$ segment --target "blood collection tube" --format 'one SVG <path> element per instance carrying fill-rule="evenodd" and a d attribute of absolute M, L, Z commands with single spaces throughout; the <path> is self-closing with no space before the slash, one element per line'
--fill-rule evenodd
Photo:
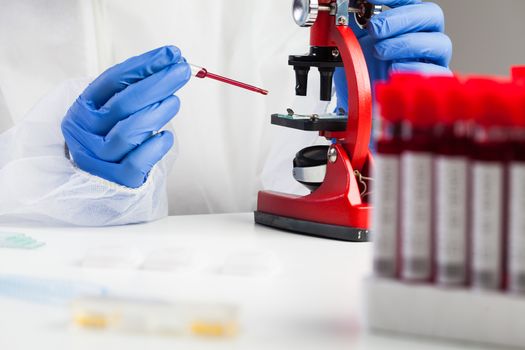
<path fill-rule="evenodd" d="M 513 150 L 511 160 L 509 164 L 509 179 L 508 196 L 509 208 L 508 245 L 508 270 L 507 274 L 508 278 L 508 287 L 511 292 L 525 294 L 525 89 L 523 86 L 515 87 L 513 98 L 514 104 L 514 115 Z"/>
<path fill-rule="evenodd" d="M 466 284 L 467 270 L 468 201 L 468 171 L 469 133 L 468 107 L 462 90 L 462 86 L 457 78 L 447 77 L 432 78 L 431 82 L 435 89 L 436 98 L 439 98 L 438 121 L 434 128 L 434 139 L 440 141 L 435 143 L 434 176 L 434 240 L 435 280 L 437 284 L 447 286 L 458 286 Z"/>
<path fill-rule="evenodd" d="M 375 208 L 372 212 L 373 252 L 373 258 L 374 274 L 379 277 L 388 278 L 396 278 L 398 271 L 398 249 L 399 211 L 399 181 L 401 142 L 401 121 L 404 113 L 403 92 L 403 87 L 392 83 L 379 83 L 376 87 L 376 97 L 381 116 L 379 128 L 374 129 L 379 132 L 376 138 L 376 152 L 374 166 L 374 186 L 372 192 L 372 201 Z"/>
<path fill-rule="evenodd" d="M 403 142 L 404 150 L 401 155 L 400 171 L 401 177 L 400 229 L 401 277 L 404 281 L 425 282 L 430 280 L 432 276 L 431 240 L 432 216 L 432 130 L 434 122 L 434 107 L 428 105 L 428 95 L 431 91 L 426 78 L 416 76 L 406 77 L 391 78 L 394 82 L 400 80 L 410 99 L 403 125 Z"/>
<path fill-rule="evenodd" d="M 471 78 L 466 84 L 467 89 L 474 93 L 474 98 L 470 108 L 479 108 L 475 113 L 475 126 L 471 156 L 471 222 L 470 226 L 471 252 L 471 281 L 472 287 L 477 289 L 496 290 L 503 287 L 503 253 L 505 224 L 504 220 L 505 168 L 508 156 L 506 145 L 507 139 L 507 124 L 510 114 L 504 90 L 506 85 L 493 79 L 483 78 Z"/>

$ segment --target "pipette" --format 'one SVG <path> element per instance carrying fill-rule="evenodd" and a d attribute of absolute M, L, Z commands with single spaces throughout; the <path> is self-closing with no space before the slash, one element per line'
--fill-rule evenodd
<path fill-rule="evenodd" d="M 190 67 L 192 72 L 192 76 L 203 79 L 204 78 L 208 78 L 212 79 L 228 84 L 259 93 L 265 95 L 269 94 L 267 90 L 244 83 L 222 76 L 210 72 L 205 68 L 201 67 L 190 64 Z"/>

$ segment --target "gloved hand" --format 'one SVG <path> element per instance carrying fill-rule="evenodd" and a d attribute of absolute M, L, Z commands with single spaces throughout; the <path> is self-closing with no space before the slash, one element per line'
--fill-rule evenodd
<path fill-rule="evenodd" d="M 155 164 L 160 161 L 173 145 L 173 135 L 168 131 L 158 132 L 179 112 L 180 100 L 173 94 L 186 84 L 192 74 L 189 66 L 182 57 L 179 48 L 167 46 L 131 58 L 107 70 L 88 86 L 68 111 L 62 122 L 62 131 L 73 159 L 79 168 L 94 175 L 130 188 L 138 188 L 145 182 L 150 171 Z"/>
<path fill-rule="evenodd" d="M 419 0 L 369 0 L 370 3 L 377 5 L 385 5 L 392 8 L 372 17 L 365 31 L 358 27 L 351 16 L 350 25 L 359 40 L 365 56 L 372 84 L 378 80 L 387 79 L 389 71 L 398 72 L 417 72 L 425 74 L 444 75 L 452 74 L 448 67 L 452 56 L 452 43 L 448 36 L 444 34 L 445 21 L 441 8 L 436 4 Z M 338 68 L 334 76 L 338 102 L 338 107 L 348 110 L 348 94 L 345 74 L 343 68 Z"/>

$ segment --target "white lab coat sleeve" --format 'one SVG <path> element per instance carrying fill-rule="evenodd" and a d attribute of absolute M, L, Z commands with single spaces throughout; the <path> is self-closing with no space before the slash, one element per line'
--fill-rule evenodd
<path fill-rule="evenodd" d="M 12 119 L 7 102 L 1 90 L 0 91 L 0 134 L 7 130 L 14 125 Z"/>
<path fill-rule="evenodd" d="M 144 185 L 137 189 L 130 189 L 89 174 L 76 167 L 65 155 L 65 142 L 60 127 L 61 121 L 70 106 L 87 85 L 88 81 L 67 81 L 44 98 L 16 125 L 0 135 L 0 223 L 33 222 L 41 224 L 57 224 L 91 226 L 118 225 L 150 221 L 166 216 L 168 212 L 168 205 L 166 179 L 175 157 L 175 150 L 170 151 L 153 169 Z"/>

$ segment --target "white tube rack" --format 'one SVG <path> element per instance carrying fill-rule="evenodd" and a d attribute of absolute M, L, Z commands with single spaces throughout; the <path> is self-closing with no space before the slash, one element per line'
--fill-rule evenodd
<path fill-rule="evenodd" d="M 475 291 L 468 289 L 447 289 L 433 285 L 417 285 L 402 283 L 400 281 L 374 278 L 367 278 L 365 284 L 367 325 L 370 329 L 395 332 L 411 335 L 438 338 L 449 340 L 473 342 L 490 345 L 509 346 L 521 348 L 525 347 L 525 297 L 509 295 L 504 293 Z"/>

